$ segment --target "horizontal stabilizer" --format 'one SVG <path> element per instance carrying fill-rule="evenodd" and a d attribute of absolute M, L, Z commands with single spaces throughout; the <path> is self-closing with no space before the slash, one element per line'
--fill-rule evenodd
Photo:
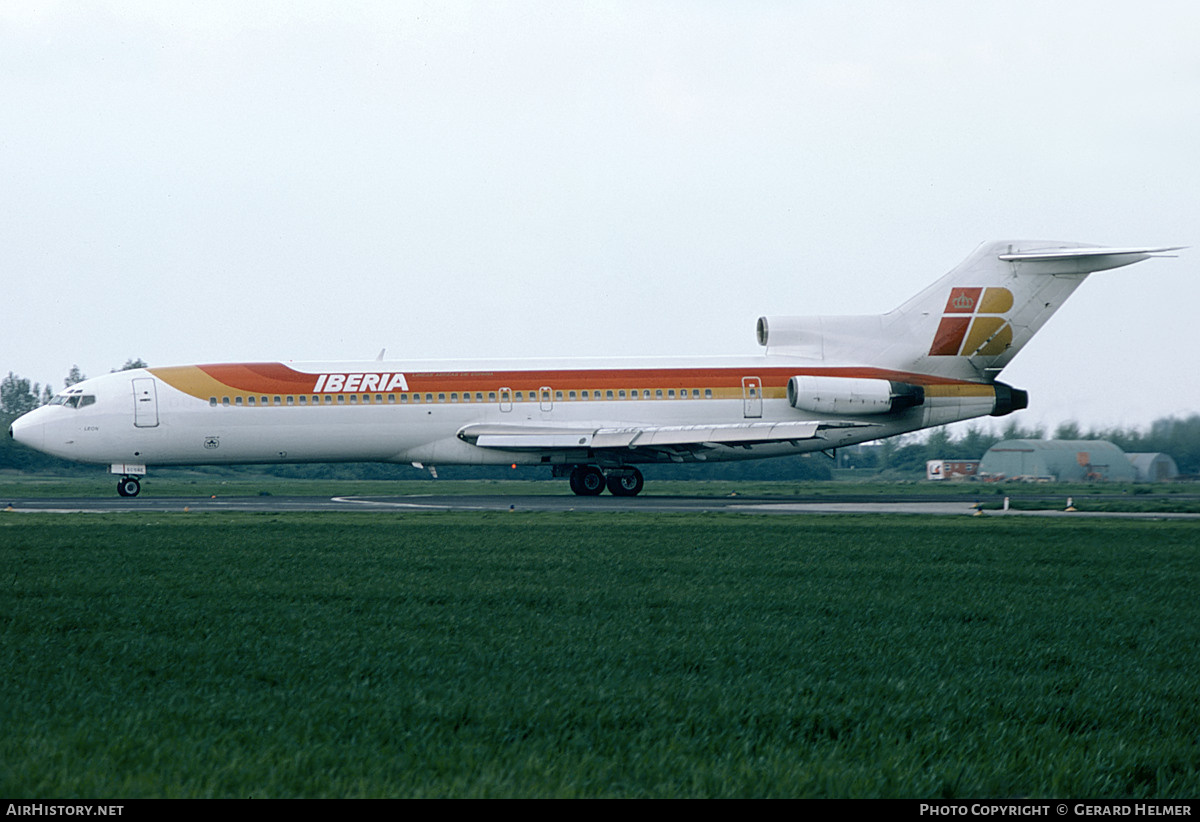
<path fill-rule="evenodd" d="M 1167 253 L 1185 248 L 1184 246 L 1171 247 L 1123 248 L 1054 248 L 1042 250 L 1030 250 L 998 254 L 998 260 L 1022 264 L 1018 270 L 1023 273 L 1062 274 L 1081 274 L 1121 267 L 1153 257 L 1174 256 Z"/>
<path fill-rule="evenodd" d="M 1073 257 L 1097 257 L 1127 255 L 1170 256 L 1167 252 L 1182 250 L 1187 246 L 1177 246 L 1173 247 L 1129 248 L 1105 248 L 1107 247 L 1057 249 L 1042 251 L 1033 251 L 998 255 L 1001 260 L 1031 260 L 1054 259 Z"/>

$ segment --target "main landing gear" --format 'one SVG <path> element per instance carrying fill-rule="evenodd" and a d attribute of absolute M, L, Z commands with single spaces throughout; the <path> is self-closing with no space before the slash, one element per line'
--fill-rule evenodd
<path fill-rule="evenodd" d="M 613 469 L 606 474 L 599 467 L 591 465 L 578 465 L 571 471 L 569 480 L 571 489 L 576 495 L 587 496 L 600 495 L 606 486 L 610 493 L 616 496 L 636 496 L 642 489 L 645 483 L 642 474 L 636 468 L 628 467 Z"/>
<path fill-rule="evenodd" d="M 118 494 L 123 497 L 136 497 L 140 491 L 140 482 L 137 477 L 129 476 L 125 476 L 118 481 L 117 488 Z"/>

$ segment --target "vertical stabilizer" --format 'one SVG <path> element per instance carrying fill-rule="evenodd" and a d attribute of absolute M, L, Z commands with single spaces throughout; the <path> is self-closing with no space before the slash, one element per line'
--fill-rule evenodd
<path fill-rule="evenodd" d="M 1128 265 L 1177 248 L 1101 248 L 1075 243 L 1036 241 L 1006 241 L 983 244 L 955 269 L 888 314 L 859 317 L 766 317 L 759 320 L 759 340 L 774 354 L 818 361 L 828 365 L 867 365 L 959 379 L 990 381 L 1001 371 L 1091 272 Z"/>

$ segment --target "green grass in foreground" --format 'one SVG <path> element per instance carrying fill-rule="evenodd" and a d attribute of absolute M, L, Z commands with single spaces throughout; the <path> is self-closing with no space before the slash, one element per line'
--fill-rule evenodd
<path fill-rule="evenodd" d="M 548 514 L 0 515 L 0 794 L 12 797 L 269 796 L 954 796 L 1195 797 L 1200 791 L 1200 597 L 1200 531 L 1194 523 L 885 517 L 769 517 Z"/>

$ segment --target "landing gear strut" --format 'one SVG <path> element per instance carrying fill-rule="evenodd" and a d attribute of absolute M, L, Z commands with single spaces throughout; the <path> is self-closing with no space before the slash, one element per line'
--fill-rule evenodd
<path fill-rule="evenodd" d="M 140 481 L 135 477 L 131 476 L 122 477 L 118 482 L 117 487 L 118 494 L 123 497 L 136 497 L 140 491 Z"/>
<path fill-rule="evenodd" d="M 570 475 L 570 488 L 578 496 L 597 496 L 607 487 L 610 493 L 616 496 L 633 496 L 639 493 L 644 485 L 643 475 L 636 468 L 626 467 L 614 469 L 606 475 L 596 465 L 578 465 L 573 468 Z"/>

